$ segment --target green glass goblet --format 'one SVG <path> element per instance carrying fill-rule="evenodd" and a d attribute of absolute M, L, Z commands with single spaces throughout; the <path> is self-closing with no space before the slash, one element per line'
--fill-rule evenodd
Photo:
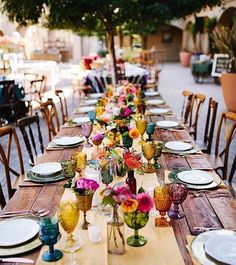
<path fill-rule="evenodd" d="M 154 166 L 156 169 L 160 169 L 161 167 L 160 163 L 157 162 L 159 157 L 161 156 L 162 150 L 164 145 L 163 142 L 159 141 L 155 141 L 156 146 L 155 150 L 154 161 Z"/>
<path fill-rule="evenodd" d="M 76 165 L 76 161 L 74 160 L 65 160 L 61 162 L 62 172 L 62 173 L 67 180 L 67 181 L 64 186 L 66 188 L 70 188 L 72 183 L 72 179 L 75 177 Z"/>
<path fill-rule="evenodd" d="M 152 138 L 151 137 L 155 130 L 155 126 L 157 126 L 153 123 L 148 123 L 146 128 L 146 132 L 148 135 L 148 140 L 146 141 L 152 141 Z"/>

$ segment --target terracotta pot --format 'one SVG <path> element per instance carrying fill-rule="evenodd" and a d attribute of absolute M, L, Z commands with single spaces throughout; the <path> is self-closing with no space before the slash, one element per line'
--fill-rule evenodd
<path fill-rule="evenodd" d="M 223 90 L 223 94 L 226 106 L 229 111 L 236 112 L 236 98 L 235 94 L 236 90 L 235 83 L 236 85 L 236 73 L 223 73 L 221 77 L 221 83 Z"/>
<path fill-rule="evenodd" d="M 180 52 L 179 54 L 181 65 L 185 67 L 189 67 L 190 64 L 191 54 L 190 52 Z"/>

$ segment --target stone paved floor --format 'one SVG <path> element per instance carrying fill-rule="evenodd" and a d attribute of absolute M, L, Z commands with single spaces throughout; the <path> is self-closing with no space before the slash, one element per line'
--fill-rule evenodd
<path fill-rule="evenodd" d="M 181 67 L 179 63 L 167 63 L 162 66 L 162 70 L 160 74 L 159 90 L 165 99 L 176 114 L 180 116 L 182 104 L 183 99 L 181 94 L 184 89 L 190 90 L 195 93 L 201 93 L 205 94 L 207 98 L 200 115 L 199 129 L 198 134 L 199 140 L 202 140 L 205 125 L 206 113 L 208 102 L 209 97 L 212 97 L 219 102 L 218 112 L 216 124 L 216 128 L 217 128 L 219 117 L 221 112 L 226 110 L 220 85 L 216 85 L 211 79 L 207 80 L 202 84 L 196 84 L 194 81 L 189 68 L 185 68 Z M 73 109 L 78 101 L 77 98 L 72 99 L 72 95 L 71 80 L 68 76 L 69 69 L 68 65 L 60 65 L 62 78 L 57 87 L 63 88 L 66 93 L 67 99 L 68 100 L 69 114 L 72 114 Z M 30 167 L 28 163 L 28 155 L 23 142 L 22 137 L 17 127 L 17 131 L 21 144 L 22 151 L 24 159 L 25 171 L 27 171 Z M 40 117 L 40 123 L 44 141 L 44 145 L 46 148 L 48 141 L 47 130 L 44 121 Z M 0 163 L 0 181 L 2 185 L 5 192 L 6 192 L 6 187 L 4 171 L 3 167 Z M 11 163 L 14 168 L 18 168 L 18 162 L 16 157 L 15 150 L 13 150 L 13 158 Z M 234 144 L 231 153 L 230 158 L 231 163 L 232 159 L 236 152 L 236 144 L 234 138 Z M 4 138 L 2 141 L 5 147 L 6 145 L 6 141 Z M 236 177 L 234 177 L 234 181 L 236 186 Z"/>

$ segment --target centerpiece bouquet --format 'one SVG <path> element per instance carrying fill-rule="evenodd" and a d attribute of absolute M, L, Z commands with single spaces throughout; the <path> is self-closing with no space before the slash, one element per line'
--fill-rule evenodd
<path fill-rule="evenodd" d="M 140 134 L 137 128 L 132 128 L 125 125 L 119 127 L 119 131 L 121 135 L 122 139 L 123 147 L 127 149 L 131 148 L 133 143 L 133 140 L 138 138 Z"/>

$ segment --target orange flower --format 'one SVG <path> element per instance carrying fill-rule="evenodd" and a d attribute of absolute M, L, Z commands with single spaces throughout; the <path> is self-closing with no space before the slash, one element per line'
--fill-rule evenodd
<path fill-rule="evenodd" d="M 139 136 L 140 135 L 138 129 L 137 128 L 133 128 L 129 130 L 129 136 L 133 139 L 137 139 Z"/>
<path fill-rule="evenodd" d="M 130 198 L 126 200 L 127 201 L 122 202 L 121 207 L 124 213 L 132 213 L 136 211 L 138 207 L 138 203 L 137 200 L 133 199 L 134 198 Z"/>
<path fill-rule="evenodd" d="M 125 163 L 128 168 L 133 169 L 133 170 L 141 167 L 141 156 L 137 154 L 129 152 L 127 152 L 123 154 L 123 156 Z"/>

